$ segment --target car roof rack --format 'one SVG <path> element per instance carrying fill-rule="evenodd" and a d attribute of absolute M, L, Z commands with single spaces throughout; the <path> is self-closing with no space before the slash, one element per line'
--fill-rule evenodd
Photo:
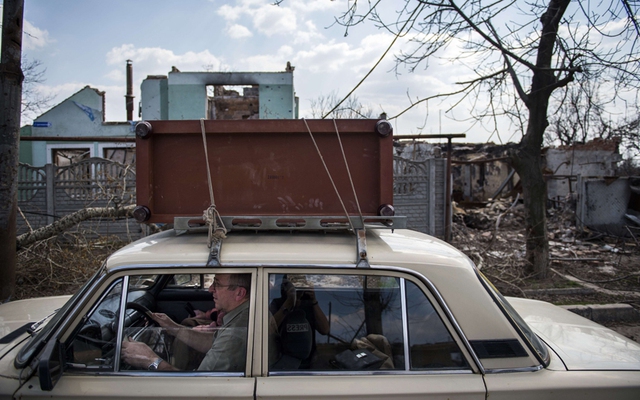
<path fill-rule="evenodd" d="M 296 216 L 220 216 L 221 220 L 228 231 L 248 230 L 317 231 L 325 231 L 363 229 L 406 229 L 406 217 L 402 216 L 349 216 L 348 221 L 346 216 Z M 191 232 L 200 232 L 208 230 L 202 216 L 197 217 L 174 217 L 174 229 L 178 235 Z"/>
<path fill-rule="evenodd" d="M 347 216 L 222 216 L 221 219 L 227 231 L 252 230 L 293 231 L 336 231 L 340 230 L 355 231 L 357 256 L 355 264 L 357 268 L 370 268 L 367 255 L 366 238 L 366 229 L 401 229 L 406 228 L 406 217 L 400 216 L 381 217 L 377 216 L 349 216 L 347 221 Z M 178 235 L 193 232 L 205 232 L 209 230 L 208 226 L 204 225 L 203 217 L 174 217 L 174 230 Z M 221 267 L 220 255 L 223 239 L 211 240 L 210 251 L 207 263 L 207 267 Z"/>

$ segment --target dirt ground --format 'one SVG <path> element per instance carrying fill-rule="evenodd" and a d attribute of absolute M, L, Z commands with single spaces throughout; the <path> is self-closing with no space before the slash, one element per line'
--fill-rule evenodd
<path fill-rule="evenodd" d="M 621 238 L 585 229 L 577 230 L 573 211 L 550 209 L 548 213 L 548 227 L 550 242 L 550 271 L 545 280 L 532 276 L 525 261 L 525 244 L 523 212 L 522 205 L 509 199 L 488 204 L 484 208 L 468 209 L 455 208 L 452 244 L 467 254 L 504 295 L 537 299 L 560 305 L 626 303 L 640 310 L 640 245 L 631 228 L 629 237 Z M 107 256 L 126 243 L 110 238 L 88 241 L 80 234 L 66 234 L 63 241 L 52 239 L 35 244 L 18 252 L 17 290 L 14 299 L 74 293 L 95 271 Z M 623 321 L 614 326 L 620 332 L 636 340 L 640 339 L 640 323 L 627 324 Z"/>

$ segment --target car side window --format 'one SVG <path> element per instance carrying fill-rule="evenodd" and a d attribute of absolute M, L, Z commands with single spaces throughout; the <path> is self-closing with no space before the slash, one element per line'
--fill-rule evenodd
<path fill-rule="evenodd" d="M 122 287 L 122 279 L 119 279 L 110 286 L 100 299 L 96 305 L 88 314 L 78 328 L 69 345 L 67 347 L 66 360 L 76 367 L 92 369 L 112 370 L 114 366 L 119 313 Z"/>
<path fill-rule="evenodd" d="M 406 286 L 408 321 L 409 344 L 410 354 L 410 366 L 412 370 L 422 370 L 452 368 L 457 369 L 469 367 L 463 355 L 429 300 L 418 286 L 411 281 L 407 281 Z"/>
<path fill-rule="evenodd" d="M 167 288 L 184 288 L 189 289 L 193 288 L 206 289 L 210 286 L 214 276 L 214 274 L 176 274 L 167 285 Z"/>
<path fill-rule="evenodd" d="M 134 275 L 118 279 L 109 286 L 83 319 L 64 345 L 66 367 L 78 372 L 149 371 L 161 372 L 170 371 L 195 371 L 228 373 L 238 377 L 245 373 L 251 282 L 251 273 L 220 273 L 215 274 L 184 274 L 179 277 L 184 284 L 184 277 L 197 276 L 200 283 L 207 282 L 212 289 L 204 292 L 210 301 L 202 302 L 203 289 L 188 290 L 188 284 L 179 290 L 163 290 L 176 281 L 173 274 L 155 275 L 151 281 L 148 276 Z M 124 313 L 121 309 L 123 285 L 127 288 Z M 204 304 L 208 307 L 189 309 L 188 304 L 195 306 Z M 214 292 L 218 300 L 214 303 L 213 296 Z M 157 301 L 162 294 L 164 301 Z M 123 338 L 122 342 L 118 344 L 118 337 Z"/>
<path fill-rule="evenodd" d="M 251 281 L 251 274 L 218 273 L 209 275 L 197 274 L 184 274 L 177 276 L 166 276 L 159 281 L 168 283 L 166 288 L 175 289 L 174 283 L 187 283 L 178 290 L 165 290 L 153 294 L 162 297 L 162 301 L 150 301 L 146 309 L 127 303 L 127 308 L 133 308 L 148 322 L 142 326 L 136 325 L 126 327 L 122 348 L 121 370 L 150 370 L 158 372 L 179 371 L 217 372 L 224 373 L 243 374 L 245 370 L 247 345 Z M 211 303 L 206 309 L 195 308 L 188 310 L 188 305 L 196 305 L 203 294 L 199 287 L 208 281 L 209 291 L 204 293 L 211 300 L 215 297 L 215 304 Z M 187 277 L 196 277 L 198 287 L 191 291 Z M 186 311 L 190 311 L 195 315 L 189 316 Z M 138 299 L 145 300 L 147 296 L 143 296 Z"/>
<path fill-rule="evenodd" d="M 322 274 L 309 275 L 297 274 L 269 274 L 269 369 L 271 373 L 299 371 L 331 371 L 344 370 L 351 371 L 374 370 L 399 371 L 466 367 L 466 362 L 453 339 L 425 295 L 415 284 L 408 282 L 405 296 L 405 279 L 391 276 Z"/>

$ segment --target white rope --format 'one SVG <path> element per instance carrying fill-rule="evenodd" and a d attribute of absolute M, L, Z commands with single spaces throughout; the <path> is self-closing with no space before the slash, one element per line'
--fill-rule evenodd
<path fill-rule="evenodd" d="M 339 132 L 335 118 L 334 117 L 333 121 L 337 136 L 340 147 L 347 172 L 353 193 L 358 210 L 358 211 L 362 224 L 364 230 L 365 226 L 363 214 L 362 214 L 357 195 L 348 163 L 344 150 Z"/>
<path fill-rule="evenodd" d="M 323 157 L 319 148 L 309 127 L 307 123 L 306 119 L 302 118 L 303 121 L 307 129 L 313 143 L 322 162 L 326 172 L 329 178 L 337 196 L 342 206 L 344 212 L 350 225 L 352 230 L 355 232 L 355 229 L 349 217 L 349 215 L 342 199 L 332 177 L 330 173 Z"/>
<path fill-rule="evenodd" d="M 203 218 L 205 222 L 209 227 L 208 245 L 210 248 L 214 239 L 224 239 L 226 236 L 227 230 L 216 208 L 209 161 L 206 137 L 205 123 L 205 119 L 200 119 L 201 130 L 202 134 L 205 157 L 210 199 L 210 205 L 203 213 Z"/>

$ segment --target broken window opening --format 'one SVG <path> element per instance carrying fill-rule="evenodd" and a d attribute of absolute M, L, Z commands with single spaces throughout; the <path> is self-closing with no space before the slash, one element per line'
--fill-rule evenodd
<path fill-rule="evenodd" d="M 259 85 L 209 85 L 206 87 L 208 102 L 207 119 L 230 120 L 259 119 Z"/>
<path fill-rule="evenodd" d="M 113 148 L 103 148 L 103 158 L 120 163 L 126 165 L 130 165 L 135 166 L 136 156 L 135 147 L 115 147 Z"/>
<path fill-rule="evenodd" d="M 90 148 L 79 148 L 67 149 L 61 148 L 59 149 L 52 149 L 52 158 L 54 165 L 59 166 L 66 166 L 77 163 L 82 160 L 90 158 Z"/>

